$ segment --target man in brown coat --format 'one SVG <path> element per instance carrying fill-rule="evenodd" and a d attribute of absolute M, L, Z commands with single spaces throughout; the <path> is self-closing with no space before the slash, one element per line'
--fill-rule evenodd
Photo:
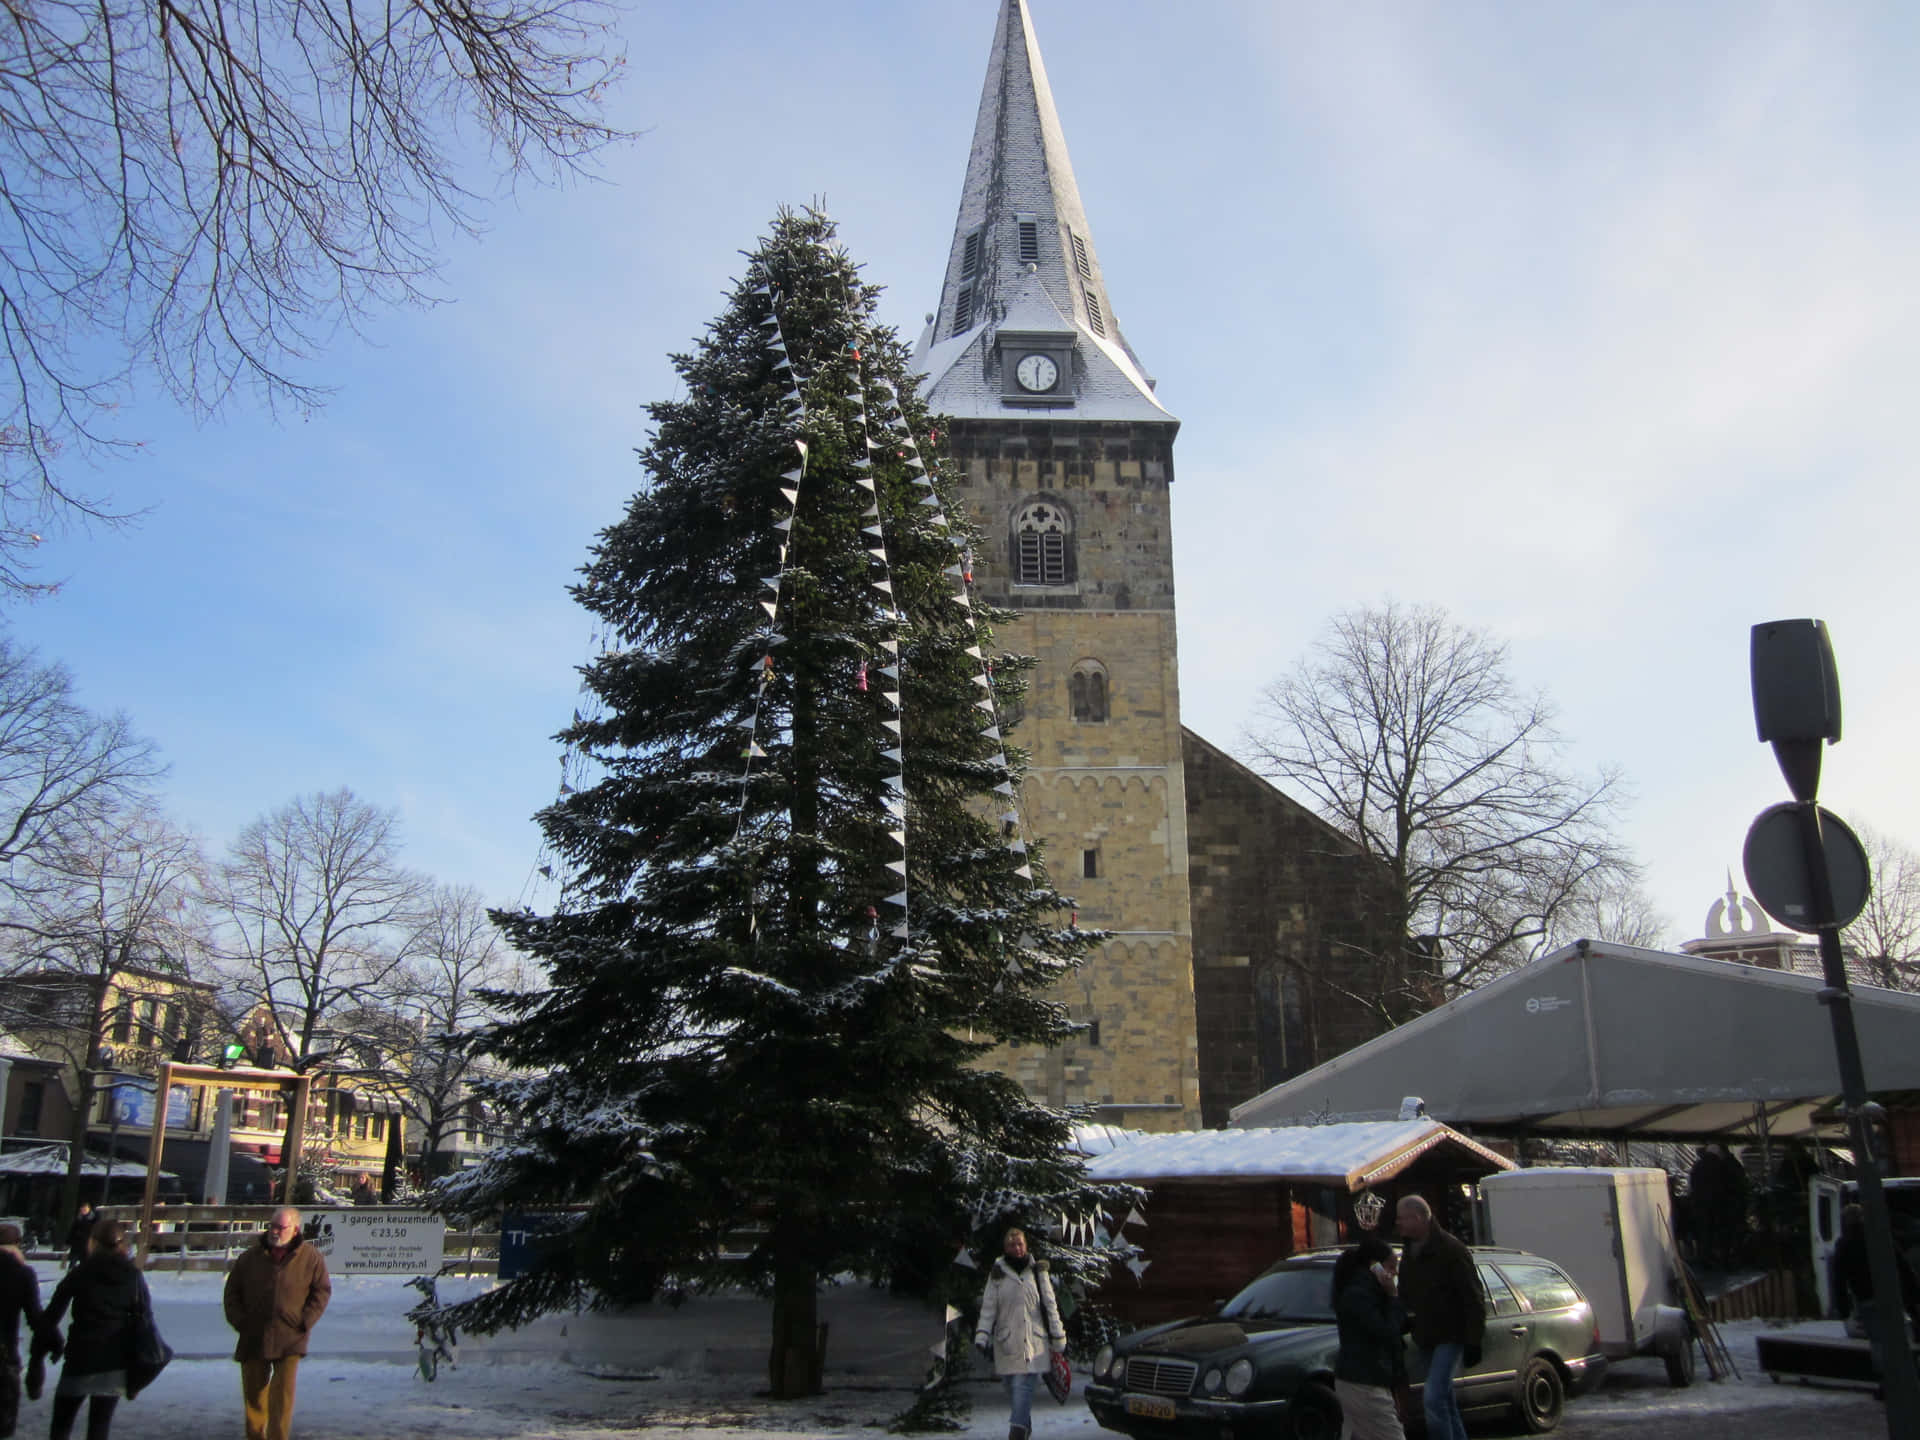
<path fill-rule="evenodd" d="M 275 1211 L 259 1245 L 248 1248 L 231 1266 L 224 1290 L 225 1317 L 239 1335 L 234 1358 L 241 1364 L 247 1440 L 289 1440 L 299 1358 L 307 1353 L 310 1332 L 327 1307 L 332 1287 L 322 1255 L 300 1235 L 301 1215 L 297 1209 L 286 1207 Z"/>

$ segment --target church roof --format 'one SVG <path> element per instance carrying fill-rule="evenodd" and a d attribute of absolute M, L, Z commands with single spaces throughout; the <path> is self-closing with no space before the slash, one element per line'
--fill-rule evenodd
<path fill-rule="evenodd" d="M 940 302 L 916 348 L 915 365 L 927 378 L 925 393 L 932 410 L 964 418 L 1036 418 L 1033 409 L 1003 401 L 994 340 L 1000 331 L 1074 335 L 1077 361 L 1072 406 L 1049 412 L 1063 418 L 1172 421 L 1115 321 L 1025 0 L 1002 0 Z"/>

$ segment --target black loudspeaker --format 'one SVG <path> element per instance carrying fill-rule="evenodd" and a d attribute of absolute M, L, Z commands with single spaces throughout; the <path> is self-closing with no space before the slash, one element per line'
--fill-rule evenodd
<path fill-rule="evenodd" d="M 1758 738 L 1763 742 L 1838 742 L 1842 733 L 1842 710 L 1837 668 L 1829 633 L 1822 620 L 1796 619 L 1754 625 L 1751 632 L 1751 687 Z"/>

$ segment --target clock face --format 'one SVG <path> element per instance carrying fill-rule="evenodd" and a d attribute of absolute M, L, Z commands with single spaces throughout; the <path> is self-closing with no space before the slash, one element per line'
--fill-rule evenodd
<path fill-rule="evenodd" d="M 1021 388 L 1030 392 L 1043 392 L 1051 390 L 1055 385 L 1059 377 L 1058 367 L 1051 357 L 1038 353 L 1025 355 L 1018 363 L 1015 374 Z"/>

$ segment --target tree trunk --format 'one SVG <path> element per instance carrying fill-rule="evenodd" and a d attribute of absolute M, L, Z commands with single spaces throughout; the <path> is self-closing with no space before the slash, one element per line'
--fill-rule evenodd
<path fill-rule="evenodd" d="M 772 1340 L 769 1361 L 769 1380 L 771 1395 L 778 1400 L 821 1394 L 827 1328 L 818 1321 L 817 1283 L 813 1268 L 803 1260 L 794 1260 L 777 1265 L 774 1290 Z"/>

